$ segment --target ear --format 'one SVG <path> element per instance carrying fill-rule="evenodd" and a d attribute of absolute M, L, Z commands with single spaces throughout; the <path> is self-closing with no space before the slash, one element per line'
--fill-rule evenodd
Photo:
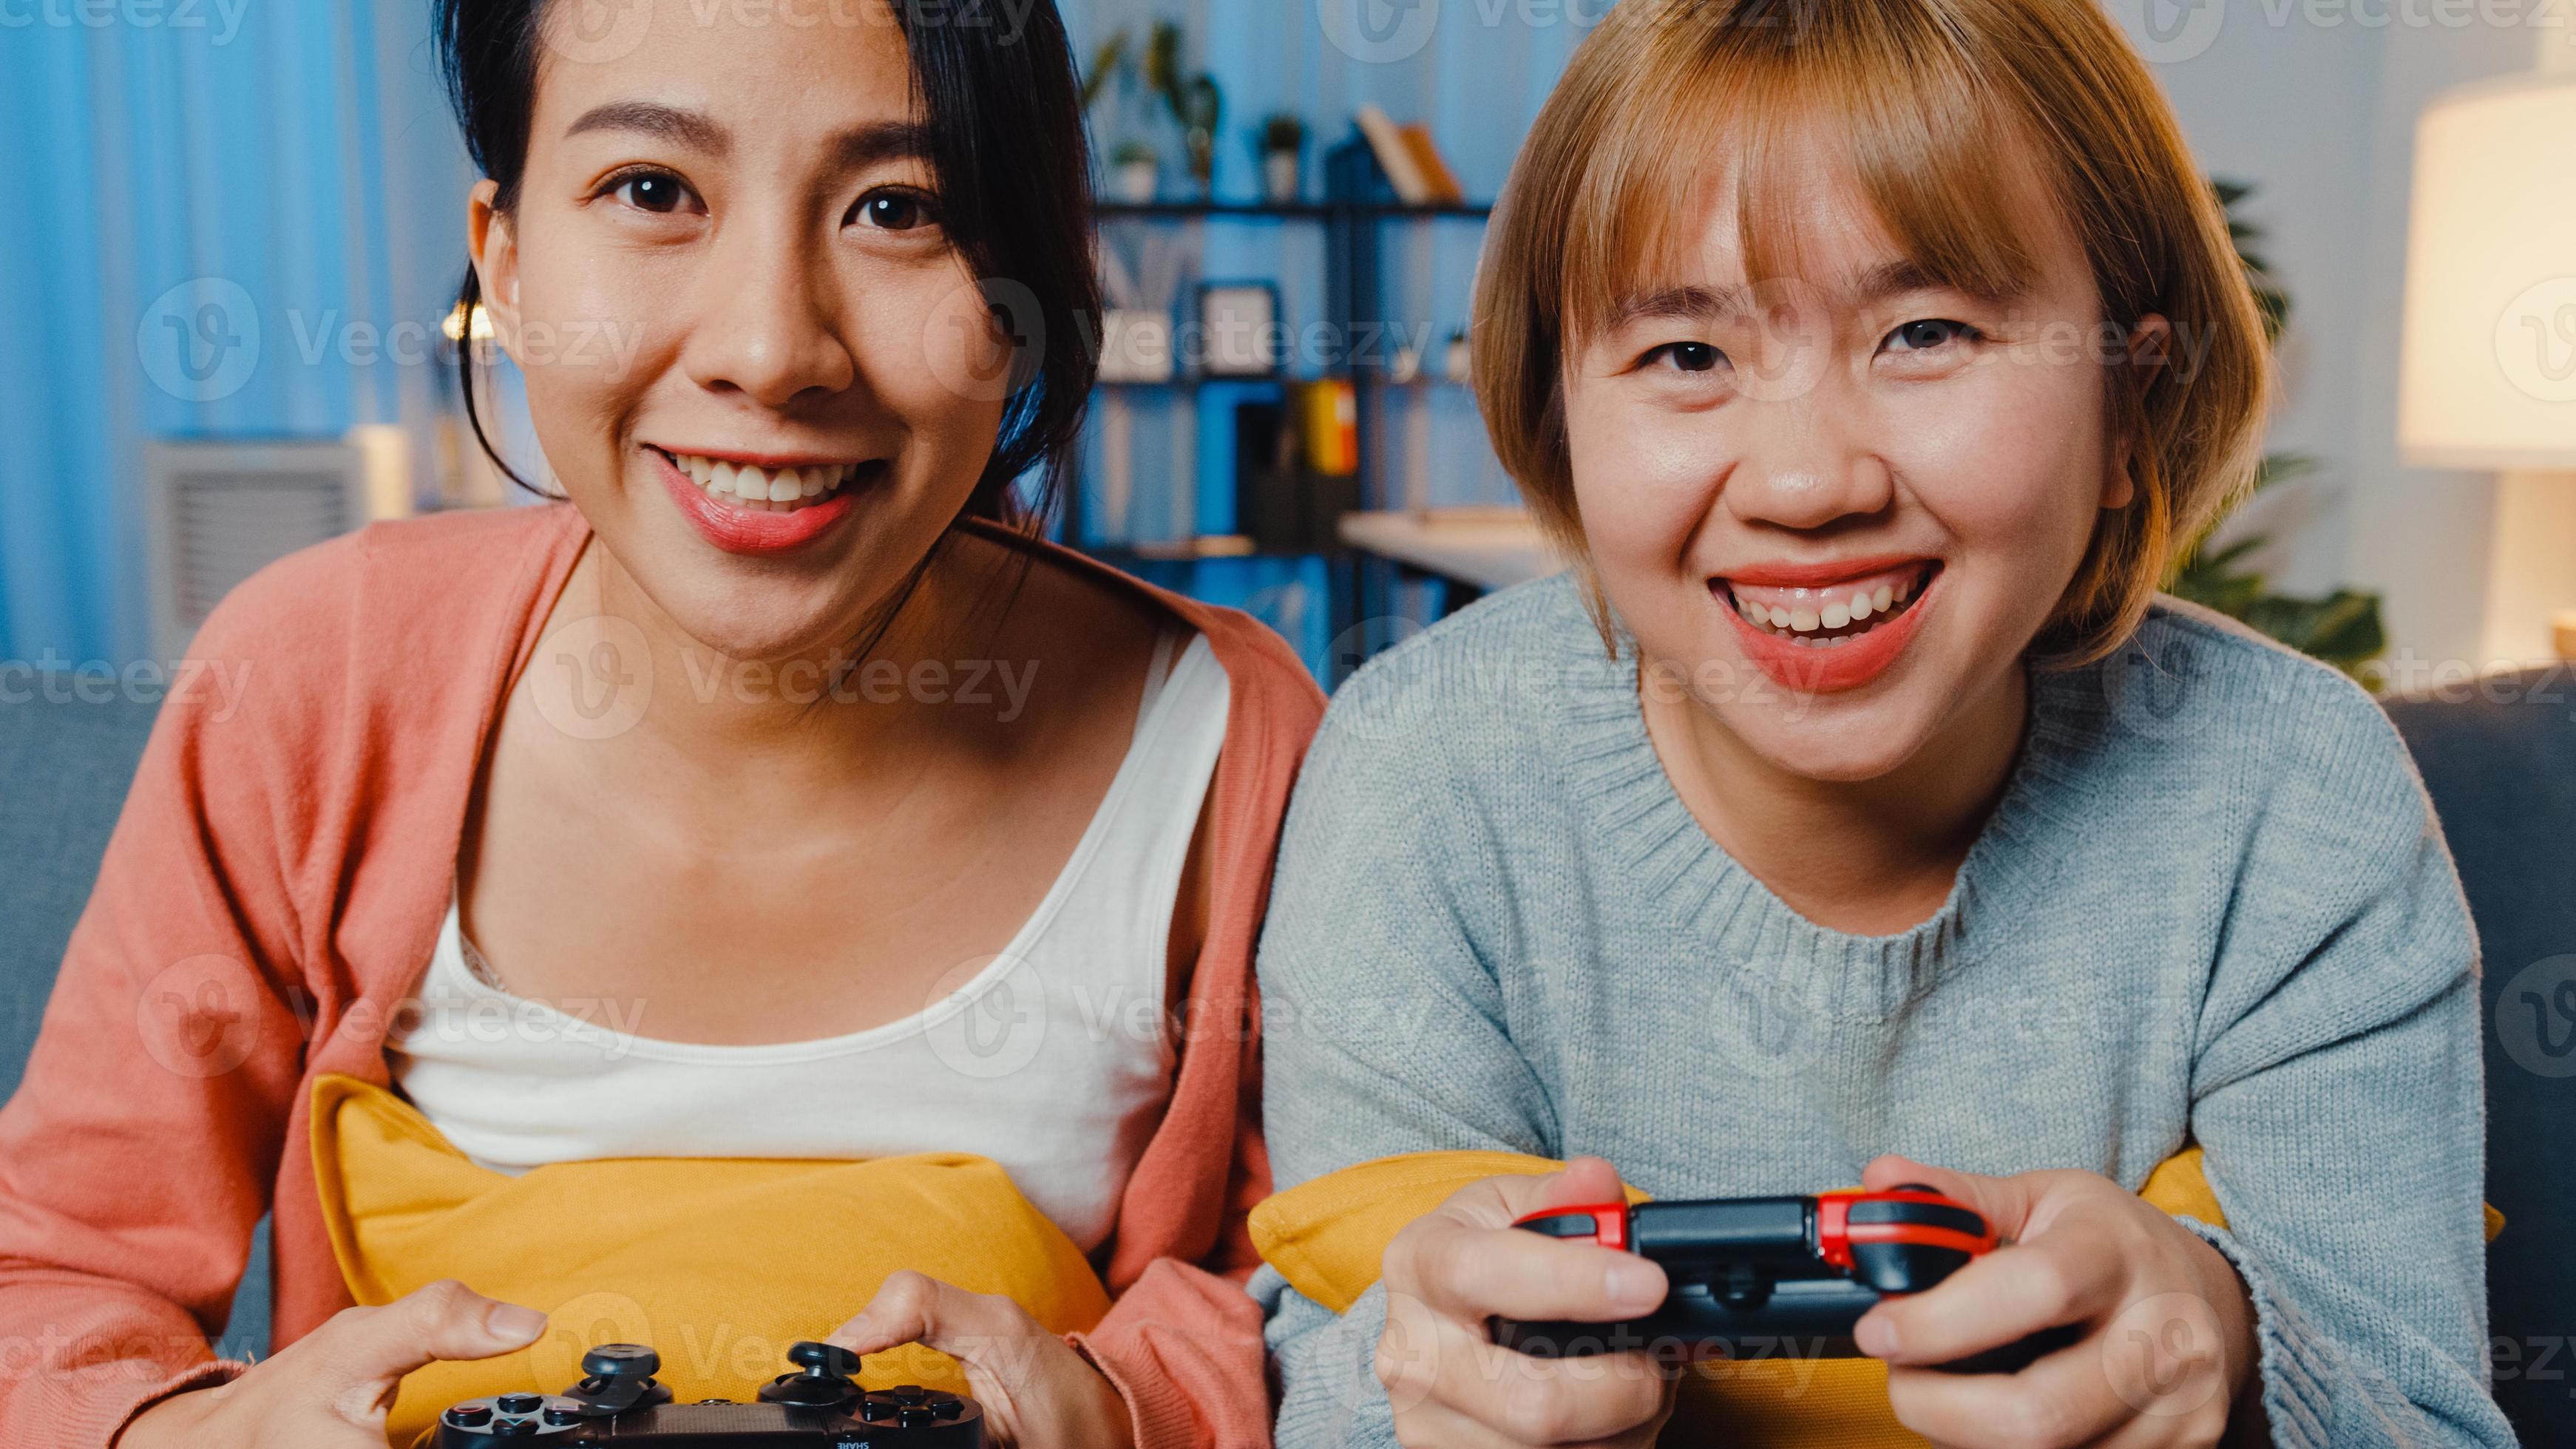
<path fill-rule="evenodd" d="M 2142 393 L 2165 365 L 2172 327 L 2163 314 L 2145 313 L 2130 332 L 2125 363 L 2134 374 L 2124 382 Z M 2119 510 L 2134 500 L 2135 489 L 2128 466 L 2136 439 L 2125 437 L 2115 440 L 2110 451 L 2100 507 Z"/>
<path fill-rule="evenodd" d="M 469 196 L 469 249 L 479 283 L 480 307 L 490 318 L 497 341 L 516 359 L 518 280 L 515 235 L 511 218 L 497 209 L 498 183 L 486 178 L 476 184 Z"/>

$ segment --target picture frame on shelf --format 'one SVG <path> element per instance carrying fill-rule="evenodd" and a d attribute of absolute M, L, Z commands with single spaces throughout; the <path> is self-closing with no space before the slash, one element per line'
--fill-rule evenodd
<path fill-rule="evenodd" d="M 1175 369 L 1171 319 L 1168 313 L 1152 308 L 1111 308 L 1105 311 L 1098 377 L 1103 383 L 1154 384 L 1172 381 Z"/>
<path fill-rule="evenodd" d="M 1202 283 L 1198 289 L 1199 315 L 1204 354 L 1200 369 L 1206 376 L 1232 378 L 1270 378 L 1282 375 L 1285 363 L 1279 287 L 1269 281 L 1214 281 Z"/>

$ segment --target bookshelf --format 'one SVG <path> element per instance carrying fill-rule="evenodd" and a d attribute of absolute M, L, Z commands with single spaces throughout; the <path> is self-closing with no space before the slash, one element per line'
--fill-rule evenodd
<path fill-rule="evenodd" d="M 1356 410 L 1356 508 L 1386 508 L 1399 503 L 1387 481 L 1385 430 L 1390 391 L 1440 386 L 1437 350 L 1427 349 L 1416 378 L 1398 379 L 1387 371 L 1387 348 L 1349 345 L 1401 321 L 1385 315 L 1386 240 L 1406 228 L 1445 224 L 1482 226 L 1491 207 L 1478 204 L 1409 205 L 1399 201 L 1365 138 L 1357 133 L 1322 152 L 1322 199 L 1280 203 L 1185 199 L 1132 202 L 1102 200 L 1094 208 L 1103 228 L 1203 225 L 1212 222 L 1322 227 L 1323 321 L 1344 342 L 1335 365 L 1268 380 L 1284 385 L 1334 378 L 1350 383 Z M 1353 632 L 1363 620 L 1385 612 L 1400 585 L 1375 575 L 1386 567 L 1333 540 L 1301 552 L 1261 551 L 1233 535 L 1150 541 L 1093 539 L 1084 503 L 1086 489 L 1077 482 L 1064 501 L 1059 534 L 1066 543 L 1164 586 L 1218 602 L 1241 602 L 1226 589 L 1203 587 L 1214 575 L 1259 570 L 1276 579 L 1284 568 L 1322 577 L 1325 647 L 1293 638 L 1327 687 L 1339 682 L 1371 647 Z M 1095 411 L 1123 409 L 1125 398 L 1162 391 L 1195 395 L 1208 389 L 1264 380 L 1179 373 L 1167 381 L 1099 383 Z M 1194 404 L 1187 427 L 1194 433 L 1206 426 Z M 1234 486 L 1230 477 L 1200 480 L 1199 486 Z"/>

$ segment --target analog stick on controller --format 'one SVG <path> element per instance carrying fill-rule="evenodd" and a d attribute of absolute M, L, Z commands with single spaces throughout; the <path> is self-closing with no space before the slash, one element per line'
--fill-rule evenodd
<path fill-rule="evenodd" d="M 786 1358 L 803 1370 L 799 1373 L 780 1375 L 758 1391 L 762 1401 L 812 1408 L 834 1408 L 855 1398 L 861 1393 L 855 1379 L 861 1368 L 861 1356 L 845 1348 L 819 1341 L 800 1341 L 791 1346 Z"/>

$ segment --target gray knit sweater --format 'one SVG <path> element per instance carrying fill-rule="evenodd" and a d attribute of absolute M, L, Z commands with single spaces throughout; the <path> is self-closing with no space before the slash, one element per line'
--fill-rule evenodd
<path fill-rule="evenodd" d="M 1497 595 L 1386 654 L 1338 691 L 1289 813 L 1262 952 L 1268 1145 L 1280 1189 L 1388 1153 L 1468 1148 L 1607 1157 L 1630 1182 L 1663 1197 L 1801 1193 L 1849 1183 L 1882 1151 L 1990 1175 L 2059 1167 L 2097 1171 L 2132 1189 L 2188 1139 L 2198 1141 L 2229 1228 L 2191 1224 L 2235 1262 L 2254 1294 L 2265 1405 L 2280 1445 L 2512 1444 L 2485 1387 L 2481 1073 L 2474 936 L 2450 860 L 2404 746 L 2373 701 L 2340 676 L 2208 613 L 2162 600 L 2130 644 L 2098 666 L 2034 675 L 2027 735 L 2002 797 L 1935 916 L 1896 936 L 1854 937 L 1807 922 L 1715 846 L 1671 788 L 1643 728 L 1632 659 L 1609 660 L 1572 584 L 1560 578 Z M 1281 1449 L 1394 1443 L 1388 1406 L 1368 1367 L 1385 1314 L 1381 1286 L 1337 1319 L 1266 1270 L 1256 1280 L 1281 1378 Z"/>

